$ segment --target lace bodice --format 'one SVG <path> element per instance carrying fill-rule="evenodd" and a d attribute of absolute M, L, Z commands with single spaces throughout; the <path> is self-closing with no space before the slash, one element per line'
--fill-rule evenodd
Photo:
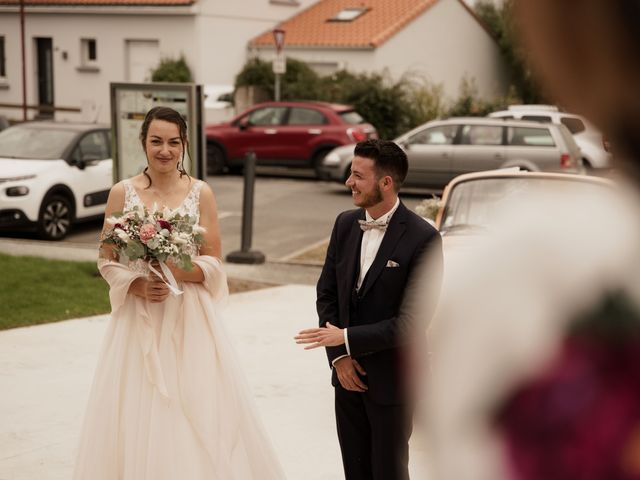
<path fill-rule="evenodd" d="M 201 180 L 194 180 L 190 190 L 180 206 L 176 210 L 183 215 L 188 214 L 196 217 L 198 223 L 200 216 L 199 207 L 199 201 L 200 193 L 203 183 Z M 123 183 L 125 190 L 125 198 L 123 212 L 129 211 L 141 204 L 144 205 L 130 179 L 126 179 Z M 144 260 L 128 261 L 124 258 L 124 263 L 128 264 L 130 269 L 143 273 L 148 273 L 148 265 Z M 198 255 L 198 246 L 194 244 L 189 246 L 187 250 L 192 257 Z"/>
<path fill-rule="evenodd" d="M 177 209 L 179 213 L 193 215 L 199 220 L 200 215 L 199 210 L 199 199 L 201 187 L 203 182 L 199 180 L 194 180 L 192 187 L 180 206 Z M 144 205 L 130 179 L 126 179 L 123 183 L 125 188 L 124 212 L 131 210 L 138 204 L 142 204 Z"/>

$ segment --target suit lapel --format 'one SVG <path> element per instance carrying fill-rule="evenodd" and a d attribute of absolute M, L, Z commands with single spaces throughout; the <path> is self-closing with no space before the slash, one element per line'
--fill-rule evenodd
<path fill-rule="evenodd" d="M 341 287 L 340 291 L 346 293 L 347 302 L 351 302 L 351 294 L 355 285 L 357 272 L 359 271 L 360 259 L 360 252 L 363 232 L 357 220 L 360 219 L 365 219 L 365 212 L 362 208 L 357 218 L 353 222 L 342 246 L 344 256 L 346 260 L 346 266 L 345 275 L 340 277 Z M 347 318 L 346 327 L 350 323 Z M 349 308 L 345 309 L 348 313 Z"/>
<path fill-rule="evenodd" d="M 406 217 L 407 209 L 401 202 L 393 215 L 384 236 L 379 249 L 373 262 L 367 273 L 363 287 L 361 289 L 361 296 L 365 296 L 378 277 L 386 266 L 386 264 L 406 230 Z"/>

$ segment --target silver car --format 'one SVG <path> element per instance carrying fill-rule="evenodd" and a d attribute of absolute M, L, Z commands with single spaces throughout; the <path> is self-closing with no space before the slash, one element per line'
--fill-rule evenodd
<path fill-rule="evenodd" d="M 517 119 L 541 122 L 549 122 L 557 124 L 564 124 L 572 134 L 580 150 L 584 165 L 588 168 L 599 169 L 611 168 L 612 156 L 609 152 L 604 138 L 601 132 L 585 118 L 575 114 L 560 111 L 556 106 L 548 105 L 510 105 L 508 109 L 491 113 L 490 118 Z"/>
<path fill-rule="evenodd" d="M 460 174 L 501 168 L 516 167 L 528 171 L 551 171 L 569 173 L 584 173 L 579 149 L 571 134 L 564 125 L 557 124 L 473 117 L 469 118 L 454 118 L 429 122 L 402 135 L 394 140 L 406 151 L 409 161 L 409 171 L 405 183 L 406 187 L 442 188 L 452 179 Z M 346 145 L 332 150 L 325 158 L 320 169 L 321 178 L 344 182 L 349 174 L 355 145 Z"/>

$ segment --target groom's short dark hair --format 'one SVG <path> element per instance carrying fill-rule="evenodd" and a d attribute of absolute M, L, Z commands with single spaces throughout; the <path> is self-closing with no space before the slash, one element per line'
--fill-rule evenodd
<path fill-rule="evenodd" d="M 373 160 L 378 178 L 388 175 L 393 179 L 395 190 L 398 191 L 405 180 L 408 170 L 408 161 L 405 152 L 395 143 L 391 141 L 375 139 L 370 139 L 357 143 L 354 151 L 354 155 Z"/>

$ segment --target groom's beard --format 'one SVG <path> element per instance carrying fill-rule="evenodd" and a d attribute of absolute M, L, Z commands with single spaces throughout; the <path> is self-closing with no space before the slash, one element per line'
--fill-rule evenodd
<path fill-rule="evenodd" d="M 369 208 L 374 206 L 383 201 L 383 197 L 382 192 L 380 186 L 376 183 L 374 190 L 366 195 L 363 195 L 359 203 L 356 203 L 356 206 L 363 208 Z"/>

